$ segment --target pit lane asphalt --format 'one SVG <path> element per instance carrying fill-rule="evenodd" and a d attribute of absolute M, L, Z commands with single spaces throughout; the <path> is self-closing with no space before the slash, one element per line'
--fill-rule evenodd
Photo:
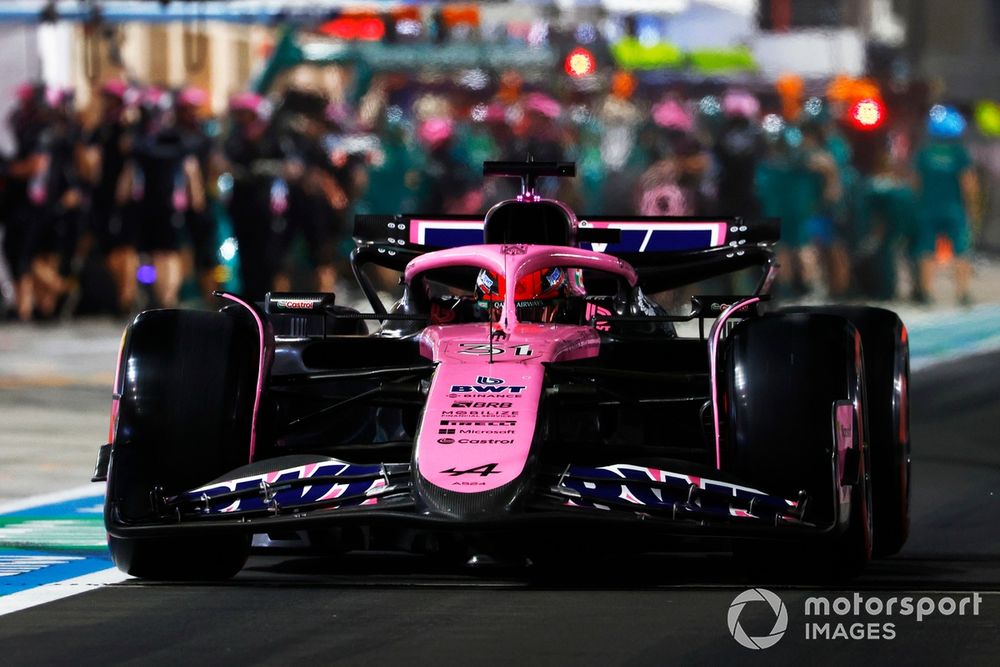
<path fill-rule="evenodd" d="M 232 583 L 217 585 L 123 583 L 0 617 L 0 665 L 97 664 L 352 664 L 380 662 L 386 664 L 717 664 L 733 661 L 775 664 L 894 659 L 902 664 L 995 664 L 1000 642 L 1000 520 L 1000 353 L 991 353 L 919 371 L 912 379 L 913 517 L 912 535 L 901 556 L 874 563 L 862 578 L 833 589 L 750 582 L 727 556 L 693 556 L 645 559 L 609 574 L 593 571 L 558 582 L 531 582 L 519 570 L 470 574 L 441 571 L 409 558 L 335 564 L 325 560 L 256 556 Z M 852 595 L 855 590 L 867 595 L 959 596 L 983 592 L 980 616 L 934 616 L 919 623 L 912 617 L 859 619 L 894 623 L 895 639 L 805 640 L 803 607 L 806 597 Z M 773 648 L 755 651 L 740 647 L 731 637 L 726 623 L 730 602 L 752 583 L 778 592 L 789 610 L 788 632 Z M 739 617 L 749 635 L 766 634 L 775 620 L 761 604 Z M 824 620 L 853 622 L 851 617 Z"/>

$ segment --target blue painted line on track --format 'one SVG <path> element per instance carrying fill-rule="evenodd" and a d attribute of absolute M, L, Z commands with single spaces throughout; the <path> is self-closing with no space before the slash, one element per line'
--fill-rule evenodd
<path fill-rule="evenodd" d="M 957 357 L 1000 348 L 1000 306 L 988 304 L 966 310 L 946 312 L 917 318 L 912 322 L 906 322 L 910 336 L 910 345 L 911 363 L 915 368 Z"/>
<path fill-rule="evenodd" d="M 93 534 L 103 530 L 102 516 L 103 494 L 95 494 L 69 500 L 47 503 L 0 514 L 0 597 L 98 572 L 113 567 L 110 555 L 105 547 L 93 545 Z"/>
<path fill-rule="evenodd" d="M 113 567 L 110 557 L 107 553 L 96 555 L 92 553 L 65 551 L 60 552 L 16 549 L 0 549 L 0 596 L 7 595 L 97 572 Z"/>

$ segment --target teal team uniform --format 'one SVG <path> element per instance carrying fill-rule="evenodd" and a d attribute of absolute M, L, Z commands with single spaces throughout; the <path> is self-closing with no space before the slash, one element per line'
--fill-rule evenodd
<path fill-rule="evenodd" d="M 781 221 L 780 239 L 782 244 L 791 249 L 801 248 L 809 241 L 805 223 L 813 211 L 810 203 L 813 186 L 810 172 L 788 153 L 770 156 L 761 162 L 757 170 L 755 186 L 763 215 L 767 217 L 778 217 Z"/>
<path fill-rule="evenodd" d="M 964 146 L 957 142 L 931 141 L 918 152 L 915 159 L 915 167 L 920 179 L 918 229 L 916 251 L 920 255 L 932 253 L 938 234 L 944 234 L 949 238 L 957 256 L 966 253 L 971 246 L 971 236 L 960 181 L 961 174 L 971 166 L 971 159 Z"/>
<path fill-rule="evenodd" d="M 869 179 L 860 203 L 855 232 L 858 241 L 855 252 L 858 269 L 863 275 L 867 295 L 881 299 L 891 299 L 896 295 L 897 281 L 895 250 L 902 245 L 909 251 L 917 234 L 918 226 L 916 222 L 918 206 L 915 193 L 906 183 L 895 178 L 878 176 Z"/>
<path fill-rule="evenodd" d="M 864 184 L 858 171 L 852 163 L 853 157 L 850 145 L 841 135 L 832 132 L 827 140 L 826 148 L 836 164 L 840 179 L 841 187 L 841 195 L 838 201 L 833 204 L 831 212 L 836 235 L 850 246 L 854 244 L 857 240 L 854 230 L 855 225 L 854 212 L 851 204 L 859 199 L 864 194 Z"/>
<path fill-rule="evenodd" d="M 826 201 L 824 197 L 826 182 L 824 175 L 809 168 L 809 164 L 813 157 L 825 150 L 821 148 L 804 150 L 801 162 L 798 166 L 803 183 L 802 188 L 803 204 L 806 217 L 805 228 L 806 242 L 813 242 L 822 247 L 829 247 L 835 240 L 834 220 L 836 213 L 836 205 Z"/>

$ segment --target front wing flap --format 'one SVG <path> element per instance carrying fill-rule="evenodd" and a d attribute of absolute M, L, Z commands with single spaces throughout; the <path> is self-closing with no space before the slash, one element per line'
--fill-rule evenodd
<path fill-rule="evenodd" d="M 412 493 L 412 469 L 409 463 L 356 464 L 330 459 L 266 472 L 216 481 L 176 495 L 153 497 L 162 528 L 238 524 L 244 527 L 339 521 L 389 518 L 458 529 L 510 524 L 540 518 L 584 519 L 593 517 L 625 523 L 641 520 L 693 528 L 712 526 L 771 529 L 783 527 L 816 528 L 802 520 L 806 504 L 804 493 L 795 499 L 782 498 L 744 485 L 646 466 L 619 464 L 596 467 L 573 465 L 543 470 L 536 474 L 536 485 L 521 508 L 508 516 L 472 522 L 418 514 Z M 128 533 L 130 526 L 117 523 L 111 532 Z"/>
<path fill-rule="evenodd" d="M 581 507 L 607 511 L 627 511 L 655 517 L 710 522 L 762 522 L 775 525 L 801 524 L 806 502 L 804 493 L 794 500 L 772 495 L 750 487 L 688 474 L 673 472 L 657 468 L 627 464 L 616 464 L 599 467 L 567 465 L 552 485 L 543 491 L 544 495 L 569 507 Z"/>

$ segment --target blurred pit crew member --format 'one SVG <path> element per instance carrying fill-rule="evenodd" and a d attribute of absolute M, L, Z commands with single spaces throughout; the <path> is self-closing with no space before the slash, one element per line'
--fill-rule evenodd
<path fill-rule="evenodd" d="M 919 211 L 915 193 L 907 173 L 909 169 L 903 160 L 894 160 L 890 150 L 884 149 L 877 159 L 877 171 L 867 182 L 861 198 L 859 214 L 856 218 L 856 233 L 858 240 L 853 254 L 854 264 L 853 274 L 858 282 L 857 286 L 866 297 L 887 300 L 894 298 L 897 291 L 896 250 L 901 249 L 907 251 L 918 225 Z M 920 289 L 914 284 L 914 290 Z"/>
<path fill-rule="evenodd" d="M 777 247 L 778 262 L 781 268 L 775 290 L 779 296 L 800 296 L 808 291 L 803 256 L 808 240 L 805 223 L 811 211 L 810 176 L 808 170 L 801 168 L 801 133 L 796 127 L 788 127 L 778 114 L 766 114 L 762 121 L 765 152 L 758 164 L 755 179 L 755 188 L 763 216 L 779 218 L 781 222 L 780 241 Z"/>
<path fill-rule="evenodd" d="M 70 287 L 65 276 L 70 272 L 81 235 L 83 218 L 84 186 L 81 180 L 82 152 L 80 148 L 82 131 L 76 117 L 74 92 L 68 89 L 52 89 L 47 92 L 50 111 L 49 123 L 45 136 L 46 149 L 50 159 L 45 186 L 46 200 L 43 210 L 43 230 L 36 242 L 35 255 L 32 261 L 32 272 L 35 279 L 36 309 L 41 317 L 48 318 L 55 315 L 58 303 Z"/>
<path fill-rule="evenodd" d="M 717 186 L 718 210 L 722 215 L 757 216 L 759 207 L 754 190 L 754 175 L 756 171 L 758 158 L 762 151 L 760 132 L 755 124 L 759 111 L 759 101 L 747 92 L 739 90 L 731 90 L 726 92 L 722 99 L 723 124 L 715 142 L 714 155 L 718 169 L 718 182 Z"/>
<path fill-rule="evenodd" d="M 225 166 L 234 180 L 227 207 L 240 253 L 240 273 L 243 293 L 253 300 L 260 301 L 273 286 L 283 257 L 281 240 L 287 227 L 288 196 L 287 169 L 281 150 L 269 131 L 270 106 L 262 96 L 247 92 L 231 97 L 229 108 L 230 127 L 223 145 Z"/>
<path fill-rule="evenodd" d="M 190 208 L 203 212 L 205 203 L 202 178 L 197 160 L 187 153 L 175 120 L 172 98 L 170 94 L 156 88 L 150 88 L 143 92 L 142 104 L 143 122 L 134 144 L 131 165 L 131 190 L 140 224 L 140 250 L 150 254 L 155 274 L 152 293 L 158 307 L 176 307 L 183 276 L 183 267 L 180 254 L 186 214 Z"/>
<path fill-rule="evenodd" d="M 354 160 L 339 144 L 343 124 L 347 119 L 346 109 L 335 105 L 328 105 L 324 114 L 304 113 L 298 116 L 293 124 L 293 132 L 285 152 L 294 157 L 291 163 L 299 174 L 292 182 L 289 214 L 291 221 L 289 244 L 299 233 L 304 237 L 309 260 L 313 273 L 314 289 L 321 292 L 335 292 L 337 277 L 334 261 L 338 241 L 347 233 L 345 213 L 349 204 L 350 175 Z M 278 288 L 291 289 L 291 280 L 287 273 L 278 275 Z"/>
<path fill-rule="evenodd" d="M 44 133 L 48 122 L 45 89 L 42 84 L 26 83 L 16 88 L 17 104 L 7 121 L 15 142 L 15 151 L 8 167 L 6 228 L 4 242 L 5 257 L 14 282 L 17 314 L 20 320 L 30 320 L 34 310 L 34 279 L 31 274 L 32 247 L 40 231 L 37 227 L 41 224 L 41 209 L 47 198 L 45 187 L 50 159 L 44 148 Z"/>
<path fill-rule="evenodd" d="M 423 170 L 423 202 L 418 210 L 439 211 L 450 214 L 468 214 L 477 212 L 482 207 L 482 196 L 481 179 L 466 169 L 467 159 L 455 138 L 455 124 L 451 116 L 436 116 L 423 120 L 418 129 L 418 139 L 427 152 Z"/>
<path fill-rule="evenodd" d="M 185 155 L 196 160 L 201 178 L 199 186 L 205 197 L 205 204 L 200 209 L 191 205 L 185 210 L 186 228 L 191 241 L 194 268 L 203 297 L 209 302 L 212 292 L 219 287 L 216 276 L 218 244 L 218 234 L 216 220 L 212 212 L 213 194 L 215 190 L 211 185 L 214 181 L 211 177 L 216 171 L 213 164 L 213 153 L 214 143 L 199 113 L 207 102 L 207 94 L 198 87 L 189 86 L 180 90 L 177 96 L 176 123 Z"/>
<path fill-rule="evenodd" d="M 843 225 L 838 223 L 845 212 L 842 203 L 844 190 L 841 170 L 833 154 L 827 147 L 827 136 L 823 123 L 810 119 L 801 125 L 803 160 L 801 167 L 806 170 L 806 181 L 803 185 L 804 193 L 808 199 L 809 214 L 805 222 L 807 236 L 819 253 L 825 272 L 826 281 L 829 297 L 845 296 L 850 280 L 850 261 L 842 233 Z"/>
<path fill-rule="evenodd" d="M 26 84 L 18 90 L 19 104 L 11 116 L 11 125 L 17 145 L 16 155 L 9 168 L 9 216 L 5 251 L 16 285 L 17 315 L 25 321 L 35 315 L 44 318 L 52 317 L 68 286 L 62 275 L 63 264 L 73 253 L 78 235 L 79 214 L 82 203 L 76 151 L 80 130 L 74 119 L 71 91 L 47 90 L 40 84 Z"/>
<path fill-rule="evenodd" d="M 85 153 L 86 175 L 91 187 L 90 229 L 101 251 L 106 257 L 106 264 L 116 288 L 118 312 L 127 313 L 134 309 L 137 296 L 137 272 L 139 267 L 138 246 L 138 218 L 125 212 L 125 192 L 119 192 L 119 185 L 132 148 L 134 129 L 129 118 L 130 104 L 135 102 L 136 91 L 131 90 L 126 82 L 119 80 L 109 80 L 100 89 L 101 115 L 99 122 L 87 138 Z"/>
<path fill-rule="evenodd" d="M 972 302 L 970 288 L 972 269 L 968 256 L 971 245 L 970 218 L 979 219 L 979 183 L 968 152 L 961 141 L 967 122 L 954 107 L 936 105 L 930 111 L 927 124 L 927 137 L 924 145 L 916 153 L 914 165 L 918 180 L 919 226 L 916 252 L 920 258 L 920 289 L 917 300 L 925 302 L 930 300 L 930 289 L 934 273 L 934 254 L 937 237 L 942 234 L 950 241 L 955 256 L 954 275 L 958 301 L 965 306 Z"/>

